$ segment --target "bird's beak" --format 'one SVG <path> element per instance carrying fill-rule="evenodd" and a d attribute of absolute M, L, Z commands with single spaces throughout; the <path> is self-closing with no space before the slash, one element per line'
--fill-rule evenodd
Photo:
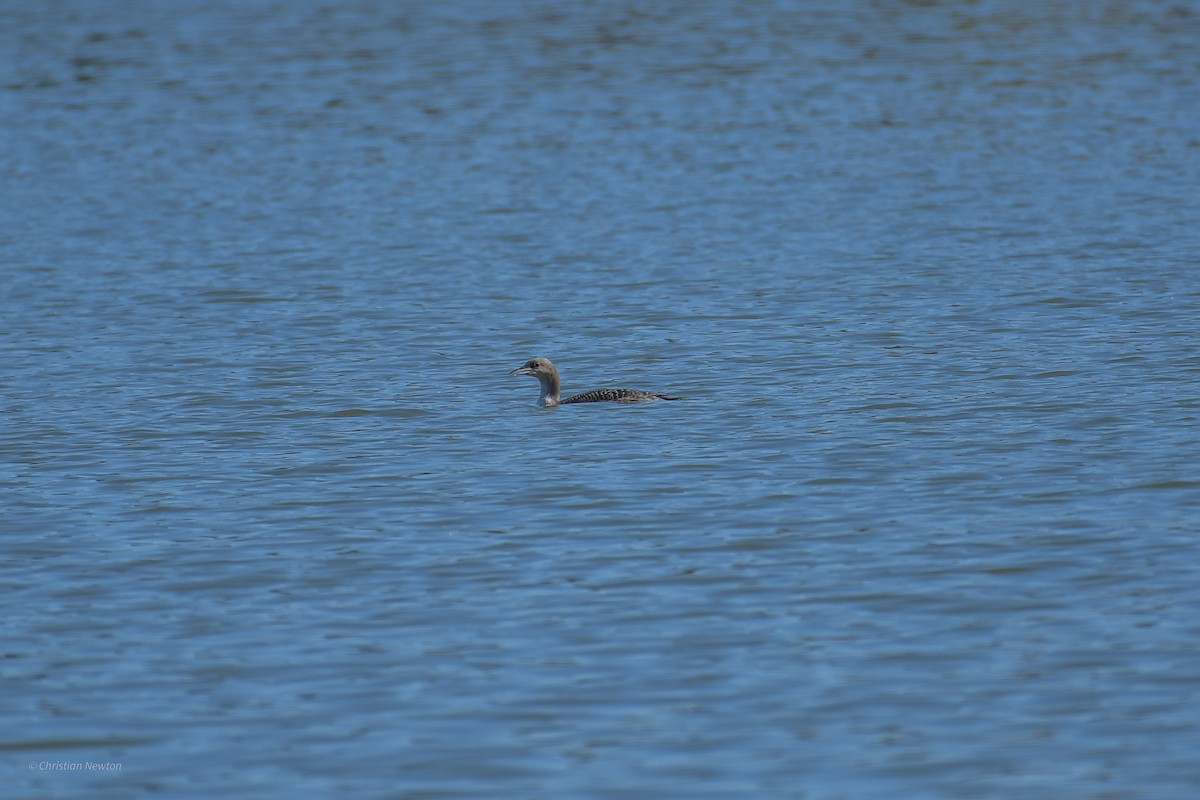
<path fill-rule="evenodd" d="M 513 370 L 509 374 L 510 376 L 517 375 L 532 375 L 533 373 L 529 368 L 525 367 L 520 367 Z"/>

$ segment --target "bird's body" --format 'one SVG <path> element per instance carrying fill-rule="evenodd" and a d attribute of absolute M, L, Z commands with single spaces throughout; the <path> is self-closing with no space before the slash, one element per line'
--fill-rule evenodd
<path fill-rule="evenodd" d="M 547 358 L 535 357 L 511 372 L 510 375 L 531 375 L 539 380 L 541 390 L 538 405 L 545 407 L 551 407 L 566 404 L 597 402 L 639 403 L 657 400 L 678 400 L 679 398 L 663 393 L 621 388 L 601 388 L 560 399 L 560 379 L 556 367 Z"/>

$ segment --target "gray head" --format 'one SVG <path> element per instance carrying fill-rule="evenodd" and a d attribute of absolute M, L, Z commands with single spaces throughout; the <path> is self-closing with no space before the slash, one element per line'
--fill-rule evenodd
<path fill-rule="evenodd" d="M 540 380 L 544 377 L 548 378 L 552 376 L 557 377 L 557 371 L 552 362 L 545 358 L 541 357 L 535 357 L 526 362 L 525 364 L 509 373 L 511 375 L 528 375 L 536 377 Z"/>
<path fill-rule="evenodd" d="M 559 376 L 556 368 L 550 360 L 542 357 L 536 357 L 529 360 L 525 364 L 509 373 L 511 375 L 527 375 L 535 377 L 539 380 L 541 391 L 538 404 L 545 406 L 557 405 L 559 392 Z"/>

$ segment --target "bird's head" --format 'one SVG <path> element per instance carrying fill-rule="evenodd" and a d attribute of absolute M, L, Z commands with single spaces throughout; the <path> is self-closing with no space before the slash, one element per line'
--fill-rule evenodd
<path fill-rule="evenodd" d="M 549 360 L 541 357 L 535 357 L 526 362 L 525 364 L 509 373 L 511 375 L 528 375 L 541 379 L 544 377 L 548 378 L 555 373 L 555 367 Z"/>

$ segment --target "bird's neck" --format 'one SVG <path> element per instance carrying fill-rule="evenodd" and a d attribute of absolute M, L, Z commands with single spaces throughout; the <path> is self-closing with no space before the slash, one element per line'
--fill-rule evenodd
<path fill-rule="evenodd" d="M 540 383 L 541 393 L 539 400 L 539 405 L 546 407 L 555 406 L 559 404 L 559 396 L 560 390 L 558 377 L 555 375 L 539 375 L 538 378 Z"/>

